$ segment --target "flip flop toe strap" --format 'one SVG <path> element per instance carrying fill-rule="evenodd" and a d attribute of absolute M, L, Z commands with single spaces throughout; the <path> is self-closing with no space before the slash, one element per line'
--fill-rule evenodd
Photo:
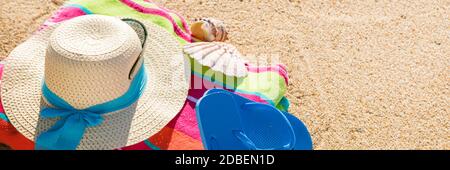
<path fill-rule="evenodd" d="M 257 148 L 255 144 L 244 132 L 240 131 L 233 131 L 233 133 L 237 139 L 239 139 L 242 143 L 243 144 L 250 150 L 264 150 L 262 149 Z"/>

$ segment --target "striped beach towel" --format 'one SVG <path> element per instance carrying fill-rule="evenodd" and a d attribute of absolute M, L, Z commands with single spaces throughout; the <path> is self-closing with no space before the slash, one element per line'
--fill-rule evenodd
<path fill-rule="evenodd" d="M 248 65 L 249 75 L 242 79 L 237 79 L 233 77 L 228 77 L 220 73 L 212 71 L 210 68 L 203 66 L 191 59 L 191 88 L 184 106 L 178 115 L 158 133 L 135 145 L 122 148 L 118 148 L 118 150 L 202 150 L 203 148 L 196 118 L 195 109 L 196 103 L 208 89 L 215 88 L 224 88 L 255 101 L 272 105 L 282 110 L 287 111 L 290 102 L 284 97 L 287 88 L 288 78 L 286 68 L 280 65 L 265 67 L 259 67 Z M 174 12 L 148 0 L 70 0 L 63 6 L 49 19 L 37 31 L 45 29 L 53 24 L 83 15 L 96 14 L 124 17 L 130 17 L 142 20 L 150 21 L 160 26 L 174 35 L 181 45 L 192 42 L 191 33 L 185 19 L 178 14 Z M 6 144 L 13 149 L 22 150 L 29 150 L 34 149 L 34 143 L 23 136 L 15 130 L 4 113 L 3 108 L 0 101 L 0 143 Z M 0 80 L 3 67 L 0 63 Z"/>

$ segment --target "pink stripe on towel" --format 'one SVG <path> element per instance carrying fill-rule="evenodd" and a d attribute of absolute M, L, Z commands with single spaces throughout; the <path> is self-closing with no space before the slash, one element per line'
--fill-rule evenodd
<path fill-rule="evenodd" d="M 0 83 L 1 83 L 3 72 L 4 65 L 0 63 Z M 4 110 L 1 100 L 0 103 L 0 111 L 1 113 L 5 113 Z"/>
<path fill-rule="evenodd" d="M 161 10 L 148 8 L 142 6 L 136 3 L 131 0 L 120 0 L 121 2 L 138 11 L 143 13 L 157 15 L 161 16 L 167 19 L 172 23 L 175 33 L 185 40 L 189 42 L 192 42 L 192 39 L 190 35 L 182 31 L 178 26 L 172 17 L 166 12 Z"/>
<path fill-rule="evenodd" d="M 57 12 L 41 26 L 38 30 L 39 31 L 43 30 L 56 23 L 57 23 L 74 18 L 79 16 L 86 15 L 86 13 L 81 9 L 76 7 L 68 6 L 64 6 L 60 8 L 59 8 Z"/>
<path fill-rule="evenodd" d="M 285 66 L 280 64 L 279 64 L 275 66 L 265 66 L 267 67 L 259 66 L 255 66 L 247 64 L 247 68 L 249 72 L 259 73 L 266 72 L 275 72 L 281 75 L 285 80 L 286 84 L 288 84 L 288 79 L 289 81 L 288 74 L 288 73 Z"/>
<path fill-rule="evenodd" d="M 67 7 L 63 7 L 52 17 L 51 17 L 49 21 L 56 23 L 67 20 L 72 19 L 72 18 L 84 15 L 86 15 L 86 13 L 81 9 L 76 7 L 66 6 Z"/>
<path fill-rule="evenodd" d="M 168 13 L 172 13 L 178 16 L 179 19 L 181 20 L 183 28 L 187 33 L 191 35 L 192 33 L 189 26 L 187 22 L 179 13 L 168 9 L 163 6 L 153 2 L 150 0 L 143 0 L 146 2 L 155 4 L 160 8 Z"/>
<path fill-rule="evenodd" d="M 198 126 L 197 120 L 196 118 L 195 103 L 188 101 L 187 101 L 184 106 L 180 112 L 166 127 L 168 127 L 172 128 L 189 136 L 196 140 L 201 140 L 200 133 Z"/>

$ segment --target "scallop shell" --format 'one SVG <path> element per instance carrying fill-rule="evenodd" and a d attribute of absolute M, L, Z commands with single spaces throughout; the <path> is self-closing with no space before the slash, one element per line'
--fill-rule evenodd
<path fill-rule="evenodd" d="M 198 18 L 200 19 L 195 19 L 194 23 L 191 26 L 192 36 L 199 41 L 208 42 L 223 42 L 227 40 L 228 40 L 228 33 L 226 30 L 224 22 L 216 19 L 210 18 Z"/>
<path fill-rule="evenodd" d="M 212 70 L 221 72 L 228 76 L 243 77 L 247 76 L 248 72 L 246 65 L 246 61 L 242 57 L 238 50 L 233 46 L 229 44 L 220 42 L 200 42 L 196 43 L 187 44 L 184 48 L 184 52 L 197 61 L 202 65 L 210 67 Z"/>

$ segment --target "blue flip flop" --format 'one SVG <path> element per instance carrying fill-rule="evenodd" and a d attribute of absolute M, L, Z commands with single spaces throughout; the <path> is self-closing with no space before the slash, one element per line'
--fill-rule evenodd
<path fill-rule="evenodd" d="M 250 100 L 225 90 L 215 89 L 207 92 L 205 96 L 198 101 L 196 109 L 202 141 L 206 150 L 290 150 L 295 149 L 296 141 L 296 136 L 290 122 L 284 113 L 269 105 L 254 102 Z"/>
<path fill-rule="evenodd" d="M 283 112 L 287 118 L 290 122 L 294 131 L 296 138 L 296 143 L 294 149 L 295 150 L 313 150 L 313 145 L 311 136 L 307 128 L 302 121 L 298 119 L 298 118 L 291 114 L 286 112 Z"/>

